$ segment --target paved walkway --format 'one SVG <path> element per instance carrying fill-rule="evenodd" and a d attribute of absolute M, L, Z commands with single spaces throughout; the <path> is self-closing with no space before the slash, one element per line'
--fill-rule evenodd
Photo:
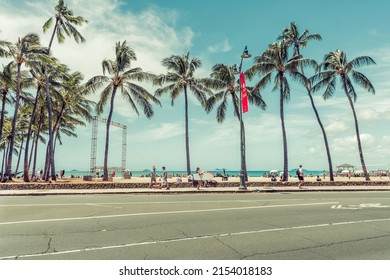
<path fill-rule="evenodd" d="M 175 188 L 173 185 L 170 190 L 162 189 L 136 188 L 104 189 L 43 189 L 21 190 L 0 190 L 0 196 L 27 196 L 50 195 L 64 195 L 97 194 L 143 194 L 147 195 L 154 194 L 186 194 L 219 193 L 246 193 L 251 192 L 262 193 L 281 192 L 279 193 L 288 192 L 327 192 L 366 191 L 390 191 L 390 181 L 389 184 L 385 186 L 315 186 L 305 185 L 302 190 L 295 186 L 290 186 L 282 187 L 278 186 L 260 187 L 248 187 L 247 190 L 242 190 L 237 187 L 214 187 L 202 188 L 199 190 L 190 187 L 184 188 Z"/>

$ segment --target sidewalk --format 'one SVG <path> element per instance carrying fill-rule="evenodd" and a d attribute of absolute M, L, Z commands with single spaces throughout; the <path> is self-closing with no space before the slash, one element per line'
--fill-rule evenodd
<path fill-rule="evenodd" d="M 178 194 L 196 194 L 239 193 L 277 193 L 306 192 L 337 192 L 366 191 L 390 191 L 390 183 L 385 186 L 315 186 L 305 185 L 302 190 L 295 186 L 268 186 L 248 187 L 247 190 L 242 190 L 237 187 L 214 187 L 202 188 L 199 190 L 193 187 L 177 187 L 171 186 L 170 190 L 162 189 L 138 188 L 122 188 L 100 189 L 33 189 L 17 190 L 13 189 L 7 190 L 0 190 L 0 196 L 33 196 L 56 195 L 78 195 L 113 194 L 144 195 Z"/>

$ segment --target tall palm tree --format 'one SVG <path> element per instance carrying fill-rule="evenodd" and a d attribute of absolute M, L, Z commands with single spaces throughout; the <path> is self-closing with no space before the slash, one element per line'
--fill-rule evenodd
<path fill-rule="evenodd" d="M 364 175 L 366 180 L 370 182 L 370 178 L 366 168 L 361 143 L 357 115 L 353 104 L 357 99 L 357 94 L 352 82 L 356 83 L 371 93 L 375 94 L 375 90 L 372 84 L 364 74 L 353 69 L 362 66 L 375 64 L 375 62 L 370 56 L 360 56 L 348 61 L 344 51 L 337 50 L 329 53 L 324 57 L 324 61 L 320 66 L 323 71 L 312 77 L 312 82 L 319 81 L 312 89 L 316 91 L 325 86 L 325 91 L 323 94 L 324 100 L 332 97 L 335 91 L 337 77 L 340 77 L 340 82 L 349 102 L 353 114 L 358 147 L 359 155 Z"/>
<path fill-rule="evenodd" d="M 47 55 L 47 49 L 42 47 L 40 44 L 38 34 L 30 33 L 25 36 L 19 39 L 15 45 L 10 45 L 9 50 L 12 57 L 17 68 L 17 78 L 15 100 L 14 117 L 13 117 L 11 134 L 9 154 L 8 156 L 6 168 L 6 174 L 10 179 L 12 173 L 11 169 L 12 165 L 12 158 L 14 146 L 14 142 L 16 133 L 16 124 L 17 120 L 21 89 L 22 77 L 22 72 L 21 68 L 24 63 L 28 68 L 35 64 L 40 63 L 43 61 L 49 62 L 50 61 Z"/>
<path fill-rule="evenodd" d="M 161 105 L 158 99 L 153 96 L 145 89 L 141 86 L 132 82 L 135 81 L 141 82 L 148 81 L 152 81 L 155 77 L 155 75 L 145 72 L 140 67 L 131 68 L 132 61 L 137 60 L 136 55 L 132 48 L 127 45 L 126 41 L 116 43 L 115 52 L 115 60 L 107 59 L 102 62 L 103 76 L 96 76 L 90 79 L 87 83 L 87 88 L 95 92 L 102 87 L 105 86 L 100 95 L 100 99 L 97 105 L 97 112 L 101 114 L 109 100 L 110 104 L 106 127 L 106 138 L 104 160 L 104 171 L 103 180 L 108 181 L 108 160 L 109 138 L 109 130 L 114 109 L 114 101 L 118 90 L 119 90 L 123 98 L 129 103 L 131 108 L 139 115 L 138 105 L 143 109 L 143 113 L 147 118 L 151 118 L 154 113 L 151 102 Z M 106 76 L 107 72 L 110 76 Z"/>
<path fill-rule="evenodd" d="M 174 101 L 181 93 L 184 93 L 185 121 L 185 134 L 187 175 L 191 174 L 190 158 L 189 137 L 188 103 L 188 91 L 190 89 L 204 108 L 207 101 L 206 94 L 211 94 L 211 91 L 207 87 L 203 85 L 203 81 L 194 77 L 195 70 L 201 66 L 201 61 L 197 58 L 189 59 L 189 53 L 182 56 L 177 55 L 173 55 L 162 60 L 162 65 L 168 69 L 168 73 L 159 75 L 155 80 L 155 84 L 161 87 L 155 91 L 155 96 L 159 97 L 166 93 L 170 93 L 171 103 L 173 107 Z M 164 84 L 169 84 L 165 86 L 161 86 Z"/>
<path fill-rule="evenodd" d="M 310 34 L 307 29 L 301 34 L 297 25 L 293 21 L 289 28 L 285 28 L 282 33 L 277 39 L 285 40 L 287 44 L 293 46 L 294 55 L 301 56 L 300 49 L 306 47 L 309 41 L 314 40 L 322 40 L 322 38 L 318 33 Z M 312 85 L 309 80 L 305 85 L 310 101 L 310 102 L 323 135 L 328 162 L 330 178 L 330 181 L 334 181 L 334 177 L 331 156 L 327 138 L 326 132 L 321 120 L 312 95 Z M 300 70 L 303 75 L 306 75 L 302 66 L 299 70 Z"/>
<path fill-rule="evenodd" d="M 2 103 L 0 121 L 0 139 L 2 139 L 3 126 L 4 122 L 5 112 L 5 105 L 6 103 L 10 103 L 10 99 L 7 97 L 7 93 L 8 95 L 10 89 L 16 88 L 14 79 L 15 75 L 15 69 L 14 65 L 11 61 L 10 63 L 3 67 L 3 69 L 0 73 L 0 88 L 2 96 Z"/>
<path fill-rule="evenodd" d="M 29 169 L 30 165 L 29 152 L 29 146 L 32 134 L 32 130 L 33 126 L 36 122 L 36 118 L 38 106 L 38 104 L 42 99 L 45 100 L 46 87 L 50 87 L 50 91 L 56 92 L 56 88 L 61 87 L 60 80 L 64 73 L 63 74 L 59 65 L 54 64 L 58 62 L 53 58 L 52 64 L 48 65 L 40 64 L 35 65 L 30 71 L 34 85 L 36 88 L 36 92 L 35 99 L 32 105 L 32 109 L 31 116 L 26 138 L 24 160 L 24 168 L 23 177 L 25 182 L 29 182 Z M 48 81 L 48 84 L 45 82 Z"/>
<path fill-rule="evenodd" d="M 48 48 L 48 53 L 50 52 L 55 34 L 59 43 L 63 43 L 65 39 L 64 33 L 68 36 L 74 38 L 77 43 L 86 41 L 83 36 L 78 31 L 75 26 L 80 26 L 88 22 L 83 17 L 79 16 L 74 16 L 72 11 L 65 5 L 63 0 L 59 0 L 57 5 L 55 7 L 55 13 L 54 17 L 50 17 L 43 26 L 43 31 L 46 32 L 53 24 L 53 18 L 55 18 L 54 26 Z M 52 180 L 56 180 L 55 173 L 55 166 L 53 150 L 53 141 L 52 114 L 51 99 L 50 94 L 49 87 L 46 87 L 46 100 L 48 109 L 49 123 L 49 132 L 48 153 L 47 157 L 50 158 L 51 174 Z M 48 80 L 46 80 L 46 84 L 48 84 Z"/>
<path fill-rule="evenodd" d="M 288 53 L 288 45 L 285 40 L 284 40 L 270 44 L 268 49 L 260 56 L 255 57 L 254 62 L 256 63 L 245 72 L 250 80 L 257 73 L 264 75 L 256 85 L 253 90 L 257 90 L 263 88 L 269 84 L 274 72 L 275 74 L 275 83 L 274 90 L 279 89 L 280 118 L 281 120 L 283 142 L 284 160 L 282 181 L 288 181 L 288 159 L 287 140 L 284 117 L 284 102 L 290 99 L 290 87 L 287 78 L 287 74 L 293 78 L 300 82 L 305 83 L 307 79 L 300 73 L 297 70 L 298 65 L 303 64 L 303 65 L 316 63 L 312 60 L 304 59 L 299 56 L 293 56 L 290 60 Z"/>
<path fill-rule="evenodd" d="M 210 97 L 207 101 L 205 109 L 208 114 L 219 100 L 220 103 L 217 109 L 216 116 L 218 123 L 222 123 L 225 119 L 229 101 L 231 97 L 234 115 L 240 123 L 241 122 L 240 115 L 240 106 L 239 97 L 236 93 L 240 94 L 240 87 L 235 76 L 236 72 L 233 66 L 229 66 L 222 64 L 215 64 L 212 69 L 211 78 L 204 79 L 206 86 L 218 91 Z M 266 109 L 266 105 L 259 91 L 254 91 L 252 87 L 247 86 L 248 98 L 250 103 L 264 110 Z M 244 152 L 244 160 L 243 164 L 244 168 L 245 178 L 247 178 L 246 157 Z M 242 122 L 243 131 L 245 131 L 244 123 Z M 245 137 L 244 142 L 245 144 Z"/>

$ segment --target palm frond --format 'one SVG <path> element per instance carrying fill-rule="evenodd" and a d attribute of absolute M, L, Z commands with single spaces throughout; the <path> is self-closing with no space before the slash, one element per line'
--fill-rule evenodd
<path fill-rule="evenodd" d="M 109 84 L 101 93 L 99 101 L 96 106 L 96 110 L 98 114 L 101 114 L 103 112 L 106 105 L 110 97 L 113 92 L 114 88 L 113 88 L 112 84 Z"/>
<path fill-rule="evenodd" d="M 367 56 L 361 56 L 355 58 L 348 63 L 346 67 L 348 69 L 350 69 L 363 66 L 367 66 L 374 65 L 376 64 L 374 60 L 371 57 Z"/>
<path fill-rule="evenodd" d="M 133 99 L 130 94 L 126 89 L 127 88 L 122 87 L 121 90 L 121 92 L 124 98 L 130 105 L 133 111 L 138 115 L 139 115 L 139 112 L 137 107 Z"/>
<path fill-rule="evenodd" d="M 354 81 L 354 82 L 358 84 L 369 92 L 375 94 L 375 88 L 366 76 L 360 72 L 356 71 L 352 71 L 352 77 Z"/>
<path fill-rule="evenodd" d="M 215 93 L 215 94 L 208 98 L 205 105 L 205 109 L 207 113 L 211 112 L 211 111 L 214 107 L 217 101 L 221 100 L 222 99 L 226 99 L 226 91 L 222 91 Z"/>
<path fill-rule="evenodd" d="M 43 32 L 46 33 L 46 31 L 50 28 L 51 28 L 53 22 L 53 18 L 51 16 L 44 24 L 42 28 L 43 28 Z"/>

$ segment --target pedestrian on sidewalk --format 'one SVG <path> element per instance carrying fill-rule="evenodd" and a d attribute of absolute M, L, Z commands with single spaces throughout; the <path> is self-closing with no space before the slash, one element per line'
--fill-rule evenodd
<path fill-rule="evenodd" d="M 151 172 L 150 177 L 151 175 L 150 185 L 149 183 L 149 188 L 150 188 L 154 187 L 157 183 L 156 178 L 157 177 L 156 172 L 156 168 L 157 167 L 153 166 Z"/>
<path fill-rule="evenodd" d="M 159 188 L 166 187 L 166 190 L 169 190 L 170 189 L 168 183 L 168 176 L 165 166 L 163 166 L 162 169 L 163 173 L 162 178 L 161 187 Z"/>
<path fill-rule="evenodd" d="M 202 185 L 202 179 L 203 173 L 198 166 L 196 169 L 196 174 L 200 175 L 199 176 L 199 180 L 197 182 L 197 189 L 199 190 Z"/>
<path fill-rule="evenodd" d="M 299 179 L 299 183 L 298 185 L 299 189 L 302 189 L 302 186 L 304 182 L 304 171 L 303 173 L 302 165 L 299 165 L 299 167 L 297 171 L 298 179 Z"/>

